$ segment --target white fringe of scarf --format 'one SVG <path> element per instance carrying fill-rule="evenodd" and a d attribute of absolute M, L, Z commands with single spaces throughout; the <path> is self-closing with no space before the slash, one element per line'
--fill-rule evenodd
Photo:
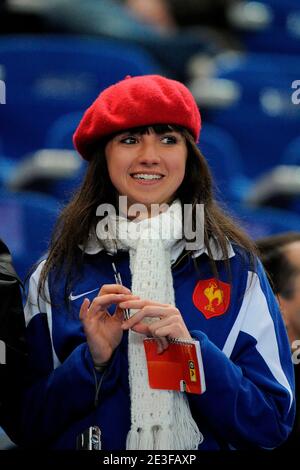
<path fill-rule="evenodd" d="M 129 343 L 128 347 L 130 395 L 131 401 L 131 427 L 127 437 L 126 449 L 131 450 L 196 450 L 201 440 L 201 434 L 191 414 L 187 398 L 184 393 L 179 392 L 151 389 L 148 384 L 147 366 L 143 344 L 144 335 L 129 331 Z M 182 239 L 182 213 L 181 204 L 177 199 L 167 211 L 154 217 L 137 222 L 130 222 L 127 218 L 107 216 L 106 220 L 110 239 L 104 240 L 97 230 L 97 235 L 106 249 L 110 251 L 113 245 L 122 250 L 129 250 L 130 262 L 130 268 L 132 275 L 132 293 L 144 299 L 175 305 L 173 282 L 171 270 L 171 256 L 172 250 L 178 251 L 178 244 Z M 118 235 L 116 240 L 113 235 L 116 227 Z"/>

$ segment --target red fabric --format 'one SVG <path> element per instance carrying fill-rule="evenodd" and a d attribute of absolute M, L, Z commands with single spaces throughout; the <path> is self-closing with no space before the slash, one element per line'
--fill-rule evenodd
<path fill-rule="evenodd" d="M 172 124 L 182 126 L 190 131 L 196 142 L 198 141 L 201 127 L 201 117 L 196 103 L 190 91 L 180 82 L 157 75 L 147 75 L 135 77 L 128 77 L 104 90 L 86 111 L 73 136 L 73 142 L 75 147 L 85 160 L 89 160 L 92 156 L 96 143 L 103 137 L 117 132 L 139 126 L 155 124 Z"/>

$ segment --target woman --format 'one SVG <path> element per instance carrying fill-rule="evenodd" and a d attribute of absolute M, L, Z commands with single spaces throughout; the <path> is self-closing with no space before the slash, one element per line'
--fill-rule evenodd
<path fill-rule="evenodd" d="M 75 448 L 77 437 L 92 425 L 100 427 L 102 449 L 221 449 L 277 446 L 288 436 L 293 420 L 293 375 L 287 338 L 277 305 L 251 242 L 218 207 L 212 197 L 212 185 L 207 163 L 196 146 L 201 126 L 200 114 L 192 96 L 185 86 L 176 81 L 155 75 L 127 78 L 103 91 L 84 115 L 74 135 L 74 144 L 83 157 L 90 163 L 81 188 L 62 214 L 55 232 L 47 260 L 41 263 L 31 278 L 26 312 L 31 378 L 25 395 L 24 412 L 24 444 L 66 449 Z M 148 384 L 147 371 L 143 342 L 145 335 L 155 337 L 159 354 L 167 348 L 171 339 L 194 340 L 200 343 L 206 380 L 206 391 L 201 395 L 151 389 Z M 186 234 L 191 225 L 196 235 L 192 245 Z M 116 269 L 121 276 L 123 284 L 115 276 Z M 203 221 L 199 206 L 205 207 Z"/>

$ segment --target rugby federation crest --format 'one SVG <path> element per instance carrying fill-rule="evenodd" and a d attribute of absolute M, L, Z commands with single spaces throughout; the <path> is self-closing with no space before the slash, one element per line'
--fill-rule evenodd
<path fill-rule="evenodd" d="M 217 316 L 223 315 L 227 310 L 229 306 L 230 302 L 230 284 L 226 283 L 214 278 L 198 281 L 194 290 L 192 299 L 194 304 L 203 314 L 207 319 Z"/>

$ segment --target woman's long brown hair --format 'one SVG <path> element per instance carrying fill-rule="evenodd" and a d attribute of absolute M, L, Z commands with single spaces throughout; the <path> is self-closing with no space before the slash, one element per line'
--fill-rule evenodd
<path fill-rule="evenodd" d="M 65 280 L 65 301 L 72 289 L 72 284 L 75 280 L 73 272 L 74 265 L 79 269 L 75 270 L 80 273 L 83 264 L 84 248 L 87 244 L 91 229 L 100 220 L 96 216 L 97 207 L 101 204 L 113 204 L 117 209 L 117 194 L 110 180 L 106 164 L 105 151 L 106 141 L 102 142 L 89 164 L 85 177 L 81 186 L 70 202 L 64 209 L 61 214 L 54 230 L 49 249 L 49 254 L 41 272 L 38 289 L 40 294 L 45 300 L 45 283 L 48 275 L 54 268 L 57 274 L 63 272 Z M 214 275 L 218 274 L 216 262 L 212 259 L 209 241 L 212 236 L 218 243 L 222 251 L 225 264 L 229 271 L 228 250 L 228 241 L 232 242 L 243 248 L 248 253 L 250 260 L 254 262 L 256 252 L 255 245 L 245 233 L 237 225 L 234 221 L 220 206 L 213 197 L 212 177 L 207 163 L 188 131 L 172 125 L 172 129 L 179 131 L 185 137 L 188 151 L 188 155 L 184 180 L 178 189 L 176 196 L 181 200 L 182 204 L 204 204 L 204 243 L 210 257 L 210 261 Z M 171 126 L 152 126 L 155 132 L 161 133 Z M 195 213 L 193 213 L 193 224 L 196 225 L 195 218 Z M 140 132 L 145 132 L 145 128 L 141 128 Z M 79 249 L 79 245 L 83 246 L 83 250 Z"/>

